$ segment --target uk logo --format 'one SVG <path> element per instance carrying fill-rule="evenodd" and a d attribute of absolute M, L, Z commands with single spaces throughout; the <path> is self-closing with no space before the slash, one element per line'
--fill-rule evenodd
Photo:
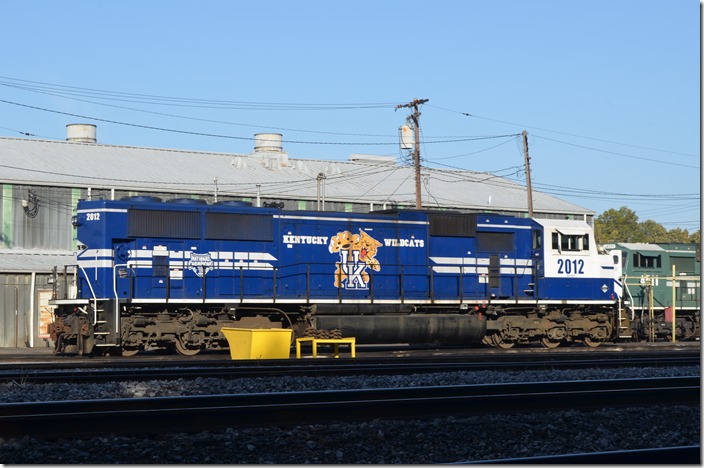
<path fill-rule="evenodd" d="M 191 253 L 191 255 L 187 267 L 193 271 L 196 275 L 200 277 L 204 277 L 209 271 L 213 269 L 213 261 L 209 253 L 201 254 Z"/>
<path fill-rule="evenodd" d="M 367 267 L 366 263 L 360 261 L 360 252 L 356 250 L 347 252 L 344 251 L 340 252 L 340 262 L 335 264 L 339 266 L 337 274 L 339 274 L 340 279 L 344 278 L 343 287 L 350 290 L 368 289 L 369 276 L 366 272 Z"/>
<path fill-rule="evenodd" d="M 342 287 L 349 290 L 365 290 L 369 289 L 370 274 L 367 270 L 380 271 L 381 265 L 375 257 L 378 249 L 382 244 L 360 229 L 358 234 L 353 234 L 348 231 L 340 232 L 331 238 L 329 246 L 330 253 L 339 253 L 339 262 L 335 262 L 336 268 L 334 279 L 334 286 L 338 288 Z"/>

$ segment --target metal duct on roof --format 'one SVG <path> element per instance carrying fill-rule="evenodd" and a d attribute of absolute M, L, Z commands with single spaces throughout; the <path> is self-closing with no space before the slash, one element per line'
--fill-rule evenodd
<path fill-rule="evenodd" d="M 274 133 L 261 133 L 255 134 L 255 138 L 254 151 L 255 153 L 262 152 L 282 152 L 282 134 Z"/>
<path fill-rule="evenodd" d="M 67 135 L 66 140 L 71 142 L 88 143 L 97 143 L 96 135 L 97 131 L 96 125 L 90 124 L 66 124 Z"/>

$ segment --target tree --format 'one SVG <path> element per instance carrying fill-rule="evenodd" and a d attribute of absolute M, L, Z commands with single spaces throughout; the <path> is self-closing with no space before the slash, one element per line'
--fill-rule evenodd
<path fill-rule="evenodd" d="M 667 232 L 668 242 L 679 243 L 687 243 L 691 242 L 689 234 L 687 230 L 679 228 L 674 228 Z"/>
<path fill-rule="evenodd" d="M 594 226 L 596 241 L 600 244 L 621 242 L 668 243 L 700 243 L 700 229 L 690 236 L 687 229 L 675 228 L 668 231 L 660 224 L 652 220 L 648 220 L 639 223 L 636 212 L 624 206 L 617 210 L 611 209 L 605 211 L 595 219 Z"/>
<path fill-rule="evenodd" d="M 625 206 L 617 210 L 613 209 L 607 210 L 596 218 L 594 222 L 596 242 L 602 244 L 620 242 L 643 242 L 641 230 L 636 213 Z"/>
<path fill-rule="evenodd" d="M 690 237 L 689 241 L 692 243 L 701 244 L 701 231 L 700 229 L 690 235 Z"/>
<path fill-rule="evenodd" d="M 640 226 L 642 238 L 644 242 L 653 243 L 657 243 L 670 242 L 670 237 L 668 231 L 660 224 L 652 220 L 648 220 L 641 223 L 640 222 Z"/>

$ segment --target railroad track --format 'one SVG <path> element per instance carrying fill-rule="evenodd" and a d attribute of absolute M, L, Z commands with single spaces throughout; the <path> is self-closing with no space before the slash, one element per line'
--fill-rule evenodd
<path fill-rule="evenodd" d="M 0 366 L 0 383 L 26 384 L 30 383 L 67 382 L 73 383 L 186 379 L 205 378 L 238 378 L 284 376 L 361 375 L 408 374 L 421 373 L 492 370 L 515 371 L 554 369 L 695 366 L 700 365 L 701 359 L 699 351 L 663 351 L 644 353 L 572 353 L 503 356 L 499 355 L 469 357 L 465 356 L 457 357 L 448 356 L 411 358 L 320 359 L 245 361 L 201 361 L 99 362 L 80 363 L 78 367 L 73 364 L 64 364 L 63 368 L 51 363 L 31 363 Z"/>
<path fill-rule="evenodd" d="M 700 400 L 700 377 L 682 377 L 473 385 L 379 389 L 172 397 L 162 397 L 56 402 L 8 403 L 0 405 L 0 437 L 63 437 L 94 436 L 102 434 L 160 434 L 166 432 L 193 432 L 231 427 L 290 426 L 305 424 L 380 419 L 433 418 L 451 415 L 456 417 L 502 412 L 564 410 L 668 404 L 697 404 Z"/>
<path fill-rule="evenodd" d="M 542 465 L 549 464 L 610 464 L 608 465 L 619 464 L 639 465 L 643 464 L 654 465 L 688 464 L 701 465 L 701 445 L 656 448 L 586 453 L 580 453 L 559 455 L 506 459 L 480 460 L 476 461 L 458 462 L 460 464 L 538 464 Z"/>

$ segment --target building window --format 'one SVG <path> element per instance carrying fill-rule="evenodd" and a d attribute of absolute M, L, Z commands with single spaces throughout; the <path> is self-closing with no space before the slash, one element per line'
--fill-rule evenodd
<path fill-rule="evenodd" d="M 661 268 L 661 258 L 659 255 L 655 256 L 647 256 L 640 253 L 635 253 L 633 257 L 633 266 L 636 268 L 648 268 L 650 269 Z"/>
<path fill-rule="evenodd" d="M 675 266 L 676 274 L 683 273 L 695 273 L 695 257 L 681 257 L 671 256 L 671 264 Z"/>

